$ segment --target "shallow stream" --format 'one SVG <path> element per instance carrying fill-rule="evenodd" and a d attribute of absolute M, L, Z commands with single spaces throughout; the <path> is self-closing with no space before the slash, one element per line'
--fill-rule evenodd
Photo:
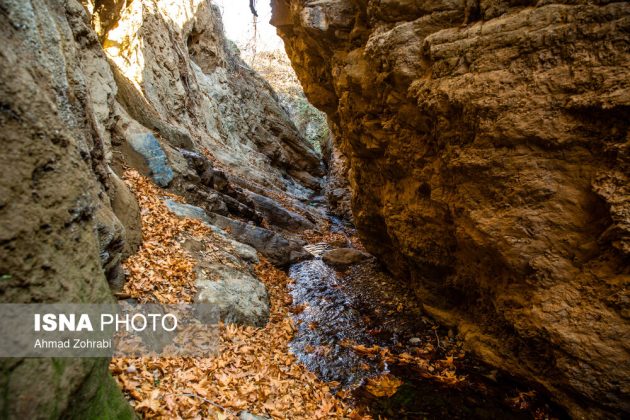
<path fill-rule="evenodd" d="M 489 419 L 566 418 L 564 414 L 541 394 L 513 380 L 510 376 L 492 369 L 467 355 L 453 332 L 440 327 L 423 314 L 421 307 L 410 290 L 405 290 L 404 284 L 388 275 L 375 261 L 369 261 L 342 272 L 337 271 L 322 261 L 321 254 L 332 247 L 324 242 L 307 246 L 315 258 L 293 265 L 288 273 L 294 281 L 292 292 L 294 307 L 294 320 L 298 329 L 290 348 L 297 358 L 323 380 L 333 383 L 333 389 L 359 407 L 363 413 L 378 417 L 395 419 L 416 418 L 472 418 Z M 390 374 L 403 381 L 388 395 L 375 395 L 370 390 L 370 378 L 376 378 Z M 453 383 L 427 378 L 444 366 L 445 361 L 453 364 L 452 369 L 459 379 Z M 411 355 L 427 361 L 428 370 L 406 363 L 400 363 L 397 357 L 383 357 L 382 349 L 386 349 L 386 354 Z M 343 229 L 339 223 L 333 223 L 334 229 Z M 377 348 L 382 351 L 365 351 Z"/>

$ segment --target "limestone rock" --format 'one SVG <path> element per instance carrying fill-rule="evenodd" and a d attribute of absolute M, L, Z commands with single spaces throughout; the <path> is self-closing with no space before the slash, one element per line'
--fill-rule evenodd
<path fill-rule="evenodd" d="M 317 177 L 322 174 L 319 155 L 291 122 L 271 87 L 241 60 L 237 49 L 224 38 L 219 8 L 206 0 L 195 0 L 174 5 L 169 0 L 158 0 L 154 2 L 131 1 L 116 15 L 115 5 L 94 9 L 93 22 L 109 22 L 102 32 L 103 48 L 111 62 L 118 90 L 116 98 L 131 118 L 159 136 L 160 141 L 173 147 L 201 151 L 205 149 L 211 153 L 218 166 L 204 176 L 204 181 L 221 191 L 220 174 L 224 169 L 264 186 L 285 189 L 287 171 L 304 171 Z"/>
<path fill-rule="evenodd" d="M 111 187 L 109 193 L 112 210 L 123 225 L 125 229 L 125 241 L 123 251 L 123 257 L 129 256 L 137 251 L 142 242 L 142 237 L 140 213 L 139 207 L 136 199 L 127 186 L 115 173 L 110 172 Z"/>
<path fill-rule="evenodd" d="M 628 410 L 630 325 L 627 288 L 630 203 L 626 186 L 629 169 L 630 87 L 628 41 L 630 2 L 555 0 L 523 3 L 504 0 L 472 2 L 448 1 L 426 2 L 397 0 L 362 2 L 347 0 L 273 0 L 274 20 L 309 100 L 328 114 L 337 147 L 347 159 L 354 217 L 358 232 L 368 251 L 381 259 L 403 281 L 411 282 L 428 311 L 448 324 L 458 325 L 468 347 L 490 363 L 543 386 L 577 418 L 615 417 Z"/>
<path fill-rule="evenodd" d="M 271 224 L 290 231 L 299 232 L 308 229 L 313 229 L 315 225 L 301 215 L 286 209 L 278 202 L 268 197 L 254 193 L 249 193 L 248 196 L 254 203 L 257 211 L 259 211 Z"/>
<path fill-rule="evenodd" d="M 258 251 L 266 257 L 274 264 L 282 266 L 307 258 L 310 254 L 303 249 L 305 242 L 293 239 L 288 239 L 270 230 L 212 213 L 208 214 L 202 208 L 187 204 L 179 203 L 166 198 L 165 203 L 172 212 L 181 217 L 186 217 L 200 220 L 210 225 L 217 227 L 222 230 L 222 235 L 234 238 L 238 244 L 249 246 Z M 237 246 L 237 249 L 241 248 L 238 253 L 244 259 L 250 261 L 257 261 L 257 256 L 248 249 Z"/>
<path fill-rule="evenodd" d="M 257 279 L 247 272 L 222 265 L 205 266 L 203 272 L 208 274 L 207 278 L 199 276 L 197 280 L 198 294 L 195 302 L 210 304 L 217 309 L 220 318 L 223 322 L 259 326 L 264 326 L 269 318 L 269 302 L 265 286 Z"/>
<path fill-rule="evenodd" d="M 151 177 L 159 186 L 164 187 L 168 186 L 173 179 L 174 175 L 172 168 L 168 164 L 167 156 L 155 136 L 150 132 L 131 135 L 128 140 L 132 148 L 144 158 L 147 165 L 151 172 Z"/>
<path fill-rule="evenodd" d="M 199 220 L 207 223 L 211 223 L 211 220 L 203 209 L 199 207 L 184 203 L 180 203 L 169 199 L 165 199 L 164 201 L 168 209 L 175 214 L 180 217 L 189 218 Z"/>
<path fill-rule="evenodd" d="M 113 301 L 107 280 L 122 285 L 121 257 L 133 253 L 141 241 L 137 205 L 122 182 L 110 171 L 133 167 L 162 187 L 179 188 L 195 175 L 202 186 L 218 190 L 210 209 L 224 212 L 229 207 L 254 218 L 256 214 L 237 192 L 232 198 L 227 173 L 238 173 L 248 184 L 283 189 L 297 182 L 287 174 L 291 171 L 307 182 L 322 174 L 319 156 L 292 124 L 268 84 L 249 69 L 223 35 L 218 8 L 205 0 L 187 1 L 43 0 L 39 1 L 3 1 L 0 7 L 0 57 L 0 135 L 3 147 L 0 158 L 4 171 L 0 186 L 0 256 L 1 266 L 0 301 L 5 302 L 71 302 L 100 303 Z M 7 418 L 133 418 L 133 413 L 108 373 L 106 359 L 39 360 L 2 360 L 0 390 L 0 412 Z M 243 260 L 256 262 L 257 256 L 250 246 L 225 240 L 233 254 L 226 253 L 225 260 L 237 271 L 222 273 L 220 300 L 230 307 L 225 316 L 260 325 L 265 318 L 264 289 L 248 272 Z M 278 262 L 289 263 L 304 253 L 301 244 L 268 231 L 237 225 L 237 230 Z M 208 153 L 216 165 L 209 171 L 196 175 L 179 149 Z M 195 208 L 178 209 L 202 217 Z"/>
<path fill-rule="evenodd" d="M 214 214 L 209 214 L 211 223 L 226 231 L 238 241 L 250 245 L 267 258 L 274 264 L 278 266 L 285 266 L 309 258 L 310 254 L 303 248 L 306 242 L 299 240 L 286 238 L 270 230 L 245 223 Z"/>
<path fill-rule="evenodd" d="M 258 257 L 257 252 L 254 248 L 246 244 L 239 242 L 235 240 L 231 240 L 230 242 L 233 248 L 235 253 L 242 259 L 247 262 L 257 264 L 260 262 Z"/>
<path fill-rule="evenodd" d="M 327 172 L 324 190 L 325 196 L 332 213 L 337 216 L 352 221 L 351 198 L 350 186 L 348 181 L 349 175 L 348 171 L 349 167 L 347 159 L 338 147 L 335 148 L 333 134 L 331 133 L 322 144 L 322 154 L 327 167 Z"/>
<path fill-rule="evenodd" d="M 0 35 L 3 41 L 0 47 L 0 127 L 0 162 L 3 172 L 0 182 L 0 263 L 3 279 L 0 283 L 0 303 L 56 302 L 109 303 L 112 299 L 102 264 L 117 261 L 121 247 L 122 227 L 111 211 L 106 192 L 108 181 L 107 159 L 109 146 L 105 131 L 110 121 L 109 109 L 115 88 L 96 35 L 89 26 L 89 19 L 80 2 L 70 1 L 2 1 L 0 17 Z M 107 359 L 5 359 L 1 361 L 0 410 L 3 418 L 88 418 L 98 416 L 128 419 L 133 418 L 133 412 L 109 374 Z"/>
<path fill-rule="evenodd" d="M 100 206 L 96 212 L 94 218 L 96 224 L 95 228 L 99 244 L 99 254 L 102 266 L 111 289 L 116 292 L 121 291 L 124 285 L 124 276 L 121 265 L 122 257 L 125 241 L 125 228 L 110 207 Z"/>
<path fill-rule="evenodd" d="M 370 255 L 364 252 L 351 248 L 339 248 L 337 249 L 327 251 L 322 254 L 322 260 L 327 264 L 336 268 L 343 269 L 347 268 L 352 265 L 359 263 L 371 257 Z"/>

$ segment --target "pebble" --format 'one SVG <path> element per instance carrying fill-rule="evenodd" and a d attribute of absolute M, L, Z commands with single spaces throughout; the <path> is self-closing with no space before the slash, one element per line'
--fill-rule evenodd
<path fill-rule="evenodd" d="M 409 343 L 413 345 L 417 345 L 421 343 L 421 339 L 417 337 L 413 337 L 409 339 Z"/>

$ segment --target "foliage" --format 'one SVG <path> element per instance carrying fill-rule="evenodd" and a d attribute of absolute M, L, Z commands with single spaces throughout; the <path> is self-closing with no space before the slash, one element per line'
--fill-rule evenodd
<path fill-rule="evenodd" d="M 287 349 L 295 329 L 288 312 L 293 302 L 286 288 L 291 281 L 285 273 L 263 260 L 254 270 L 266 286 L 270 297 L 271 311 L 270 322 L 263 328 L 233 325 L 221 325 L 218 356 L 211 358 L 120 358 L 112 360 L 109 368 L 138 414 L 147 418 L 234 418 L 240 410 L 280 418 L 360 418 L 343 400 L 331 394 L 331 386 L 321 381 L 298 362 Z M 199 221 L 176 218 L 162 203 L 160 197 L 165 196 L 182 201 L 180 197 L 165 193 L 135 171 L 126 172 L 125 179 L 140 203 L 145 244 L 140 251 L 125 263 L 130 277 L 125 291 L 138 300 L 169 303 L 190 301 L 194 295 L 195 276 L 190 257 L 177 240 L 180 233 L 185 232 L 212 238 L 213 233 Z"/>

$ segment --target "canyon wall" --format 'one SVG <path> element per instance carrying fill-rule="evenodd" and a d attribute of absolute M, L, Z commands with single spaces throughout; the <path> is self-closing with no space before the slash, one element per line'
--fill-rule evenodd
<path fill-rule="evenodd" d="M 206 0 L 182 2 L 140 0 L 32 1 L 0 0 L 0 129 L 2 176 L 0 183 L 0 303 L 60 302 L 93 303 L 114 302 L 112 291 L 120 291 L 126 279 L 121 261 L 138 250 L 142 239 L 139 205 L 122 178 L 125 170 L 133 168 L 163 188 L 199 204 L 228 227 L 242 230 L 244 239 L 262 247 L 278 246 L 268 252 L 281 263 L 303 252 L 299 243 L 257 226 L 274 211 L 283 215 L 282 222 L 312 223 L 255 193 L 292 190 L 298 197 L 307 197 L 319 188 L 318 178 L 323 172 L 320 157 L 292 123 L 270 86 L 241 60 L 236 49 L 225 39 L 218 9 Z M 135 416 L 108 372 L 108 359 L 4 359 L 0 364 L 0 418 L 131 418 Z M 224 234 L 227 240 L 244 255 L 231 256 L 248 275 L 247 279 L 261 292 L 261 305 L 267 305 L 265 287 L 250 275 L 244 258 L 257 261 L 256 251 Z M 252 220 L 252 225 L 222 216 Z M 179 206 L 186 210 L 202 211 L 194 207 Z"/>
<path fill-rule="evenodd" d="M 273 0 L 273 19 L 309 100 L 329 115 L 339 150 L 348 158 L 354 220 L 366 248 L 381 259 L 391 271 L 413 287 L 428 313 L 451 325 L 457 325 L 467 347 L 489 363 L 543 387 L 576 418 L 622 416 L 630 410 L 630 310 L 627 288 L 630 278 L 630 3 L 609 1 L 413 0 Z"/>

